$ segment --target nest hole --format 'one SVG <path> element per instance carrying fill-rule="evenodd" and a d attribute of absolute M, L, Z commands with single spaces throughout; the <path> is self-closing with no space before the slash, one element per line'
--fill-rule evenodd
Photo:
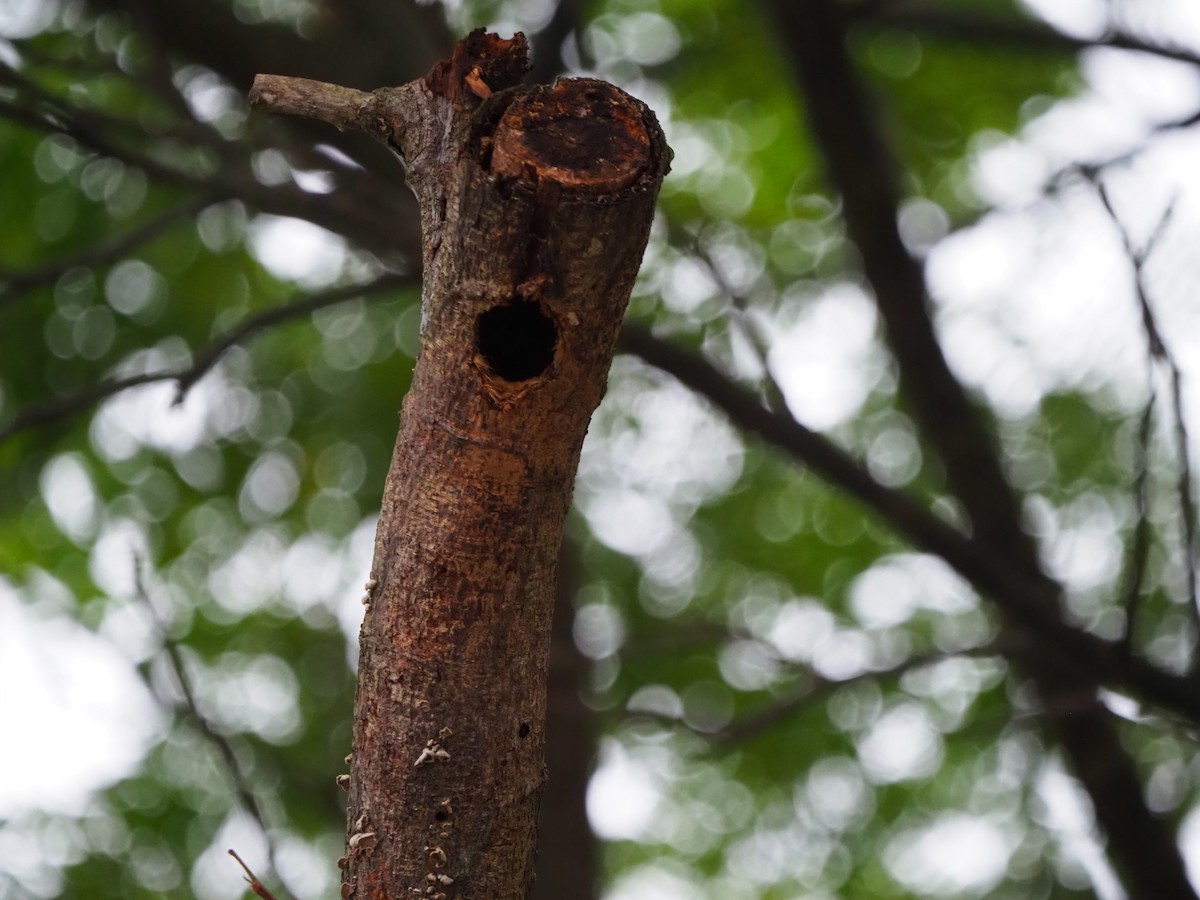
<path fill-rule="evenodd" d="M 494 374 L 505 381 L 514 382 L 526 381 L 541 375 L 553 360 L 558 338 L 558 332 L 552 320 L 544 313 L 536 302 L 518 299 L 512 302 L 490 309 L 480 315 L 477 321 L 477 341 L 478 351 Z"/>

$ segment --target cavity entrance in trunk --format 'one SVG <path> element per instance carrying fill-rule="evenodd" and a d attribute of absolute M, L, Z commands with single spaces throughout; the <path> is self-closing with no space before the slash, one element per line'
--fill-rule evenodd
<path fill-rule="evenodd" d="M 553 322 L 535 301 L 517 299 L 511 302 L 490 309 L 479 315 L 476 326 L 478 351 L 494 374 L 505 381 L 518 382 L 529 380 L 542 374 L 553 360 L 559 334 Z"/>

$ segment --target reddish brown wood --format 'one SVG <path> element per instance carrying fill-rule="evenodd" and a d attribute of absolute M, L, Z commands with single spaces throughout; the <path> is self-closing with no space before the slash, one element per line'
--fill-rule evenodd
<path fill-rule="evenodd" d="M 274 79 L 259 79 L 256 102 L 371 131 L 401 150 L 421 206 L 425 265 L 422 344 L 385 488 L 363 627 L 351 775 L 344 895 L 360 898 L 524 898 L 532 881 L 538 802 L 543 787 L 547 664 L 557 556 L 582 441 L 592 412 L 601 398 L 618 330 L 641 258 L 669 153 L 654 116 L 644 105 L 607 83 L 590 79 L 563 80 L 549 87 L 512 88 L 526 61 L 523 35 L 507 41 L 476 31 L 423 80 L 366 95 L 332 87 L 324 100 L 297 100 Z"/>

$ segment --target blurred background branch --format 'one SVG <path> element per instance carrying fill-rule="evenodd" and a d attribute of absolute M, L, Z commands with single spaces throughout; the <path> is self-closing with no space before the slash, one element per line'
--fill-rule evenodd
<path fill-rule="evenodd" d="M 316 124 L 251 116 L 242 100 L 255 73 L 294 75 L 370 89 L 418 78 L 474 25 L 529 33 L 536 80 L 587 72 L 616 82 L 654 106 L 677 153 L 608 392 L 585 446 L 554 640 L 550 774 L 542 897 L 587 883 L 593 896 L 1194 896 L 1182 861 L 1198 864 L 1195 514 L 1188 360 L 1195 354 L 1194 171 L 1200 43 L 1189 4 L 992 4 L 986 10 L 917 2 L 723 4 L 346 0 L 93 0 L 8 6 L 0 15 L 0 500 L 0 658 L 22 697 L 0 693 L 0 714 L 34 731 L 112 762 L 63 801 L 52 793 L 84 760 L 15 767 L 0 782 L 0 895 L 229 897 L 242 888 L 223 851 L 259 841 L 239 820 L 243 800 L 257 796 L 278 872 L 302 896 L 333 895 L 342 798 L 331 782 L 347 749 L 359 598 L 384 472 L 418 340 L 419 225 L 399 160 L 372 141 Z M 144 706 L 146 686 L 119 673 L 163 662 L 162 640 L 135 625 L 146 588 L 126 571 L 131 548 L 147 561 L 172 609 L 170 651 L 204 660 L 195 688 L 229 748 L 230 781 L 173 726 L 195 712 Z"/>

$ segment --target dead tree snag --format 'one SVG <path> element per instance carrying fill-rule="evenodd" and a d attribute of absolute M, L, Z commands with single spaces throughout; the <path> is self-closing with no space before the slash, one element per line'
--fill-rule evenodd
<path fill-rule="evenodd" d="M 402 153 L 422 214 L 424 279 L 421 348 L 385 487 L 363 629 L 354 728 L 343 896 L 363 898 L 525 898 L 531 883 L 538 803 L 545 778 L 543 758 L 546 675 L 557 556 L 581 445 L 592 412 L 601 399 L 618 329 L 647 240 L 655 199 L 670 156 L 655 117 L 644 105 L 607 83 L 590 79 L 561 80 L 552 86 L 516 87 L 527 65 L 524 36 L 506 40 L 476 30 L 422 80 L 369 93 L 297 79 L 260 75 L 251 94 L 253 104 L 370 132 Z"/>

